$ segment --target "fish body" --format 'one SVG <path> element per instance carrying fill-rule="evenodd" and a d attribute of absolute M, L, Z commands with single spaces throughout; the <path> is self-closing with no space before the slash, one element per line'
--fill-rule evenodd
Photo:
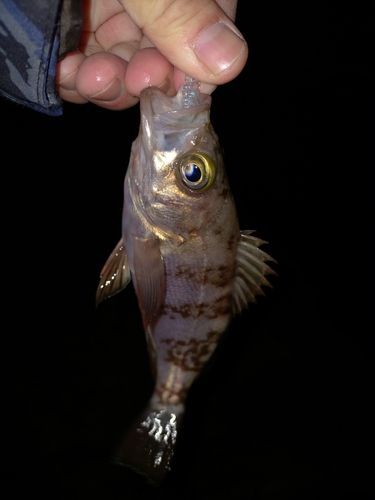
<path fill-rule="evenodd" d="M 263 242 L 251 235 L 252 231 L 240 232 L 235 205 L 226 176 L 221 148 L 210 121 L 211 96 L 199 94 L 194 105 L 184 107 L 185 94 L 183 87 L 175 97 L 169 97 L 156 88 L 151 87 L 142 91 L 140 100 L 141 114 L 140 132 L 133 144 L 129 166 L 125 177 L 122 237 L 103 269 L 97 295 L 97 303 L 124 288 L 131 279 L 134 283 L 148 344 L 152 370 L 155 376 L 155 389 L 147 407 L 127 433 L 117 456 L 119 460 L 139 470 L 158 482 L 169 469 L 188 390 L 211 355 L 234 314 L 241 311 L 258 294 L 263 294 L 261 287 L 269 284 L 264 275 L 274 273 L 265 261 L 274 259 L 258 248 Z"/>

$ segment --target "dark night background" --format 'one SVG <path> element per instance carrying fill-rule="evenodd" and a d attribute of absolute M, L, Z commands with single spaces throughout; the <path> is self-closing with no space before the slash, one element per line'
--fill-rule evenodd
<path fill-rule="evenodd" d="M 51 118 L 1 100 L 2 299 L 1 330 L 2 378 L 2 463 L 1 495 L 5 500 L 35 495 L 40 499 L 78 500 L 157 499 L 297 499 L 371 497 L 374 469 L 374 357 L 373 180 L 372 131 L 366 123 L 373 109 L 370 80 L 368 13 L 330 2 L 240 2 L 237 23 L 250 45 L 249 64 L 236 80 L 214 91 L 212 121 L 225 151 L 227 169 L 243 229 L 257 229 L 258 236 L 271 242 L 266 250 L 279 261 L 273 290 L 234 321 L 204 375 L 191 390 L 171 474 L 165 484 L 156 490 L 131 472 L 110 462 L 111 453 L 125 428 L 149 396 L 151 388 L 144 337 L 132 287 L 95 309 L 95 292 L 101 268 L 120 236 L 123 180 L 133 139 L 138 135 L 139 108 L 114 113 L 91 106 L 65 105 L 63 117 Z"/>

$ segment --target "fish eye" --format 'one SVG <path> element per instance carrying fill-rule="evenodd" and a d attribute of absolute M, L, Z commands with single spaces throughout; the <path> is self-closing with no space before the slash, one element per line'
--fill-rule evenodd
<path fill-rule="evenodd" d="M 214 181 L 216 174 L 216 166 L 212 158 L 206 153 L 194 151 L 195 152 L 190 152 L 182 156 L 179 161 L 179 169 L 182 180 L 186 186 L 193 190 L 201 192 L 208 190 Z"/>

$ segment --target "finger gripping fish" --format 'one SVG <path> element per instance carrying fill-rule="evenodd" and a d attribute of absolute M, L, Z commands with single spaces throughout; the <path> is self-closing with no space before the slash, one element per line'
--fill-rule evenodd
<path fill-rule="evenodd" d="M 169 469 L 188 390 L 206 362 L 210 357 L 233 315 L 240 312 L 250 302 L 255 302 L 255 295 L 263 295 L 262 286 L 271 286 L 264 275 L 276 273 L 264 262 L 274 260 L 258 247 L 265 242 L 253 236 L 253 231 L 240 231 L 234 202 L 226 176 L 221 148 L 210 121 L 211 96 L 198 93 L 193 83 L 187 91 L 184 85 L 175 97 L 168 97 L 157 88 L 151 87 L 142 91 L 140 100 L 141 118 L 139 135 L 132 145 L 131 157 L 125 180 L 122 237 L 103 268 L 97 294 L 97 303 L 125 288 L 132 278 L 138 299 L 155 379 L 155 388 L 147 407 L 128 431 L 118 453 L 118 459 L 159 482 Z"/>

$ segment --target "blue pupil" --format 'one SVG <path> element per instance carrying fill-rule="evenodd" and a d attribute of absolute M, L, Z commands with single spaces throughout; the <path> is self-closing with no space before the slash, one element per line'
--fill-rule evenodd
<path fill-rule="evenodd" d="M 202 175 L 201 170 L 197 165 L 193 163 L 189 163 L 186 167 L 185 171 L 185 175 L 186 179 L 190 182 L 195 183 L 201 180 Z"/>

